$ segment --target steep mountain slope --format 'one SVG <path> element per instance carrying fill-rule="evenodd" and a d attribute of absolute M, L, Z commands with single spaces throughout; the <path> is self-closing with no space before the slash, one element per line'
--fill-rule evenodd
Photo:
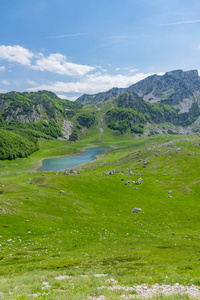
<path fill-rule="evenodd" d="M 68 100 L 59 99 L 54 93 L 47 91 L 40 91 L 35 93 L 26 93 L 11 92 L 4 94 L 0 94 L 0 159 L 10 159 L 27 156 L 40 148 L 37 146 L 38 138 L 53 139 L 61 138 L 69 133 L 68 138 L 69 139 L 72 133 L 72 139 L 76 139 L 79 137 L 73 133 L 73 125 L 65 120 L 72 117 L 82 108 L 81 104 L 72 102 Z M 66 123 L 70 129 L 66 133 Z M 62 132 L 62 127 L 64 127 L 65 131 Z"/>
<path fill-rule="evenodd" d="M 21 93 L 17 92 L 11 92 L 4 94 L 0 94 L 0 112 L 5 120 L 6 121 L 16 120 L 24 122 L 36 122 L 42 119 L 48 121 L 52 118 L 57 122 L 67 116 L 69 110 L 73 111 L 83 106 L 79 104 L 68 100 L 63 100 L 58 97 L 53 93 L 49 91 L 39 91 L 37 92 L 30 92 L 32 93 L 25 92 Z"/>
<path fill-rule="evenodd" d="M 181 70 L 174 70 L 176 71 L 167 72 L 162 76 L 154 75 L 147 78 L 137 83 L 130 86 L 127 91 L 131 92 L 135 92 L 142 96 L 144 96 L 144 100 L 155 102 L 161 101 L 173 105 L 177 105 L 185 99 L 189 99 L 191 97 L 195 96 L 200 93 L 200 78 L 197 70 L 193 70 L 184 72 Z"/>

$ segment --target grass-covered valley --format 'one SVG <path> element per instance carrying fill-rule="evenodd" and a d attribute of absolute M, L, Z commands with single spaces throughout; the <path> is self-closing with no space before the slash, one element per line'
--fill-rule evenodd
<path fill-rule="evenodd" d="M 121 299 L 121 295 L 133 296 L 136 292 L 122 289 L 108 290 L 109 286 L 129 287 L 146 283 L 149 287 L 156 283 L 163 284 L 200 285 L 199 260 L 199 180 L 199 136 L 163 136 L 136 139 L 135 140 L 125 139 L 109 141 L 105 139 L 103 146 L 110 147 L 110 151 L 101 156 L 98 160 L 75 168 L 79 174 L 63 175 L 63 171 L 57 172 L 37 172 L 41 159 L 61 155 L 71 155 L 86 147 L 102 146 L 102 141 L 87 140 L 78 142 L 71 142 L 41 139 L 39 141 L 40 150 L 25 158 L 19 158 L 11 161 L 5 160 L 0 162 L 1 251 L 0 291 L 4 299 L 29 299 L 36 296 L 40 299 L 96 299 L 103 295 L 108 299 Z M 166 299 L 189 299 L 184 295 L 166 297 Z M 143 210 L 136 214 L 131 213 L 135 207 Z M 105 175 L 109 170 L 115 170 L 114 175 Z M 134 184 L 139 178 L 143 179 L 141 185 Z M 100 277 L 96 274 L 104 274 Z"/>
<path fill-rule="evenodd" d="M 178 71 L 169 72 L 162 76 L 152 76 L 126 89 L 112 89 L 107 92 L 94 95 L 84 95 L 74 102 L 61 99 L 53 93 L 47 91 L 0 94 L 0 299 L 93 299 L 97 300 L 138 298 L 145 299 L 200 299 L 200 237 L 199 233 L 200 211 L 199 193 L 200 175 L 200 102 L 199 77 L 196 71 Z M 70 169 L 46 172 L 39 170 L 44 159 L 84 154 L 84 149 L 102 147 L 108 149 L 94 160 Z"/>

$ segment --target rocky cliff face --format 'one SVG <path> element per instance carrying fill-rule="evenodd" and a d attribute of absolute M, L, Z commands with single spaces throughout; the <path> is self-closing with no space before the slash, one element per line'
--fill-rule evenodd
<path fill-rule="evenodd" d="M 155 102 L 161 101 L 168 104 L 172 105 L 176 105 L 180 104 L 183 100 L 192 97 L 196 93 L 200 93 L 200 78 L 197 70 L 195 70 L 184 72 L 181 70 L 174 71 L 168 72 L 162 76 L 158 76 L 152 80 L 153 78 L 150 77 L 144 80 L 143 84 L 135 84 L 128 88 L 130 92 L 131 91 L 137 92 L 140 89 L 145 100 Z"/>
<path fill-rule="evenodd" d="M 9 115 L 8 114 L 5 120 L 8 121 L 17 120 L 23 122 L 38 122 L 42 117 L 35 109 L 32 111 L 25 114 L 21 114 L 21 109 L 19 108 L 16 110 L 12 110 L 11 108 Z"/>

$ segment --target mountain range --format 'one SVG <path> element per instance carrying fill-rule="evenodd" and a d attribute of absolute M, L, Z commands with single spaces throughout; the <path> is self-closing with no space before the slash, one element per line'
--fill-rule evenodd
<path fill-rule="evenodd" d="M 90 136 L 98 140 L 103 135 L 119 137 L 122 135 L 127 134 L 132 138 L 138 135 L 167 134 L 198 134 L 200 131 L 200 78 L 197 70 L 186 71 L 178 70 L 166 72 L 163 76 L 155 75 L 150 76 L 126 88 L 113 88 L 108 91 L 92 95 L 84 95 L 80 97 L 74 102 L 67 100 L 61 99 L 50 91 L 26 92 L 21 93 L 17 92 L 11 92 L 4 94 L 0 94 L 0 128 L 3 130 L 2 137 L 8 136 L 12 130 L 14 135 L 19 135 L 28 140 L 32 143 L 31 151 L 38 148 L 36 139 L 41 137 L 49 139 L 56 138 L 74 141 L 78 139 L 86 139 Z M 12 145 L 17 138 L 12 135 Z M 24 140 L 24 145 L 29 144 Z M 5 157 L 4 153 L 0 156 Z M 28 150 L 23 153 L 29 153 Z"/>
<path fill-rule="evenodd" d="M 199 105 L 200 83 L 200 77 L 197 70 L 186 71 L 180 70 L 176 70 L 165 73 L 163 76 L 156 75 L 156 74 L 148 77 L 132 85 L 127 88 L 113 88 L 105 92 L 92 95 L 85 94 L 80 97 L 76 100 L 79 103 L 85 104 L 88 103 L 93 104 L 102 102 L 106 101 L 111 98 L 116 97 L 126 92 L 134 92 L 141 96 L 146 101 L 153 103 L 161 102 L 175 106 L 182 112 L 188 111 L 188 108 L 190 108 L 193 102 L 197 102 Z"/>

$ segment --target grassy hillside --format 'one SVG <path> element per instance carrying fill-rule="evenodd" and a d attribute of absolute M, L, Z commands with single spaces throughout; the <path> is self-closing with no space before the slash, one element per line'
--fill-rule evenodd
<path fill-rule="evenodd" d="M 8 136 L 11 136 L 10 132 L 17 134 L 20 142 L 24 138 L 29 141 L 27 143 L 29 148 L 31 142 L 37 143 L 38 138 L 52 139 L 63 138 L 62 128 L 64 119 L 65 120 L 71 119 L 82 107 L 82 105 L 68 100 L 59 99 L 54 93 L 46 91 L 30 92 L 25 92 L 21 93 L 17 92 L 11 92 L 4 94 L 0 94 L 0 128 L 7 132 Z M 18 152 L 23 153 L 24 151 L 23 143 L 19 142 L 18 141 L 16 150 L 13 143 L 9 143 L 9 151 L 13 153 L 13 155 L 9 156 L 11 160 L 16 157 L 19 157 Z M 33 151 L 26 151 L 26 154 L 30 154 L 34 151 L 38 150 L 38 144 Z M 0 159 L 9 157 L 8 156 L 2 155 Z M 4 146 L 2 150 L 4 153 Z"/>
<path fill-rule="evenodd" d="M 112 148 L 97 161 L 76 167 L 81 173 L 67 176 L 59 172 L 33 172 L 34 169 L 40 166 L 40 159 L 52 156 L 75 153 L 87 146 L 102 145 L 102 141 L 90 138 L 79 142 L 64 142 L 52 140 L 40 140 L 40 150 L 27 158 L 17 159 L 13 162 L 4 160 L 0 164 L 0 225 L 1 231 L 0 290 L 6 299 L 28 299 L 40 292 L 40 299 L 86 299 L 103 295 L 110 299 L 121 299 L 121 295 L 130 296 L 133 292 L 121 290 L 113 291 L 106 288 L 117 284 L 105 280 L 114 278 L 120 286 L 132 286 L 136 284 L 146 283 L 150 286 L 155 283 L 176 284 L 174 283 L 200 285 L 199 236 L 200 207 L 199 198 L 199 175 L 200 169 L 199 138 L 186 136 L 159 136 L 146 139 L 132 140 L 124 137 L 120 140 L 105 141 L 103 145 Z M 59 275 L 72 276 L 62 280 L 54 279 Z M 132 211 L 136 207 L 143 210 L 134 215 Z M 106 171 L 115 170 L 115 175 L 105 175 Z M 189 299 L 183 296 L 162 299 Z M 144 179 L 140 185 L 134 184 L 140 178 Z M 104 274 L 104 277 L 95 277 L 94 274 Z M 67 191 L 63 195 L 60 190 Z"/>
<path fill-rule="evenodd" d="M 66 117 L 68 111 L 71 110 L 71 114 L 75 113 L 78 110 L 82 107 L 82 105 L 68 100 L 64 100 L 59 98 L 53 93 L 49 91 L 39 91 L 37 92 L 25 92 L 21 93 L 17 92 L 11 92 L 4 94 L 0 94 L 0 111 L 4 119 L 5 120 L 9 121 L 14 119 L 23 121 L 28 122 L 32 121 L 36 122 L 40 119 L 47 120 L 53 119 L 59 121 Z"/>

